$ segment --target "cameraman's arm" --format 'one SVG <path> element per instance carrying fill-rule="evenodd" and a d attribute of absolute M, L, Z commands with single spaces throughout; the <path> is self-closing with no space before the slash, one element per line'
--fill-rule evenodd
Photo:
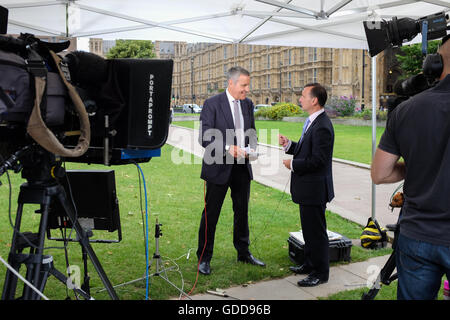
<path fill-rule="evenodd" d="M 393 183 L 398 182 L 404 179 L 405 175 L 405 166 L 404 162 L 398 162 L 400 156 L 381 150 L 383 149 L 377 148 L 375 154 L 371 167 L 371 175 L 372 181 L 376 184 L 389 183 Z"/>

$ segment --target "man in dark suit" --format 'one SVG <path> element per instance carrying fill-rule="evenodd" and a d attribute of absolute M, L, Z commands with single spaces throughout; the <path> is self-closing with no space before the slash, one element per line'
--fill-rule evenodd
<path fill-rule="evenodd" d="M 332 157 L 334 141 L 334 130 L 330 120 L 324 111 L 324 106 L 327 99 L 327 94 L 325 88 L 317 83 L 305 85 L 300 100 L 301 107 L 310 115 L 305 122 L 301 139 L 296 143 L 289 140 L 284 135 L 279 135 L 279 142 L 283 147 L 286 153 L 293 155 L 292 159 L 283 160 L 285 167 L 291 170 L 291 189 L 292 200 L 299 205 L 302 230 L 305 244 L 304 251 L 305 259 L 303 265 L 289 268 L 297 274 L 309 274 L 305 279 L 298 281 L 298 286 L 315 286 L 328 281 L 329 273 L 329 246 L 325 215 L 326 203 L 331 201 L 334 197 L 332 174 Z"/>
<path fill-rule="evenodd" d="M 255 128 L 253 102 L 245 96 L 249 93 L 250 75 L 248 71 L 239 67 L 233 67 L 228 72 L 228 86 L 226 91 L 210 98 L 205 101 L 200 117 L 200 129 L 199 142 L 205 149 L 202 165 L 201 177 L 206 182 L 205 208 L 202 214 L 199 231 L 197 256 L 199 260 L 199 272 L 206 275 L 211 274 L 210 263 L 213 253 L 215 231 L 224 199 L 230 187 L 234 214 L 233 244 L 237 251 L 237 260 L 243 262 L 261 266 L 266 266 L 263 262 L 253 257 L 249 250 L 248 202 L 250 194 L 250 183 L 253 178 L 249 157 L 250 151 L 256 150 L 257 137 Z"/>

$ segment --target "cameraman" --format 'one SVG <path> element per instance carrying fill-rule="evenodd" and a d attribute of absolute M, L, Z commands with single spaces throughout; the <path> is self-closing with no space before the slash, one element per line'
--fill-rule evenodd
<path fill-rule="evenodd" d="M 371 169 L 371 176 L 374 184 L 393 183 L 404 180 L 404 192 L 405 200 L 399 219 L 400 232 L 398 236 L 396 260 L 398 279 L 397 299 L 436 299 L 444 273 L 450 280 L 450 42 L 447 35 L 443 40 L 438 52 L 442 56 L 443 68 L 437 85 L 412 97 L 399 105 L 389 116 L 385 131 L 376 150 Z M 401 156 L 405 162 L 397 162 Z"/>

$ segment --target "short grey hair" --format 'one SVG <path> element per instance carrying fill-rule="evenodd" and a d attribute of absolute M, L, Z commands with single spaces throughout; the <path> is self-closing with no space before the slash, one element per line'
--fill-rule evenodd
<path fill-rule="evenodd" d="M 241 67 L 237 66 L 230 68 L 227 73 L 227 83 L 230 79 L 234 82 L 235 82 L 239 79 L 240 75 L 250 76 L 250 72 L 245 69 Z"/>

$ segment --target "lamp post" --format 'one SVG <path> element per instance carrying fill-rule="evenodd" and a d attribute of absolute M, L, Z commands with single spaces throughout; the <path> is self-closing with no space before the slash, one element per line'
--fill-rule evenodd
<path fill-rule="evenodd" d="M 365 105 L 364 100 L 364 93 L 365 75 L 365 52 L 363 48 L 362 53 L 362 76 L 361 93 L 361 110 L 364 110 Z"/>
<path fill-rule="evenodd" d="M 195 98 L 194 93 L 194 58 L 192 55 L 191 60 L 191 95 L 192 103 L 195 103 L 194 98 Z"/>
<path fill-rule="evenodd" d="M 277 102 L 281 102 L 282 94 L 282 68 L 283 64 L 281 60 L 281 58 L 280 56 L 279 69 L 279 101 Z M 279 54 L 281 55 L 281 53 Z"/>

